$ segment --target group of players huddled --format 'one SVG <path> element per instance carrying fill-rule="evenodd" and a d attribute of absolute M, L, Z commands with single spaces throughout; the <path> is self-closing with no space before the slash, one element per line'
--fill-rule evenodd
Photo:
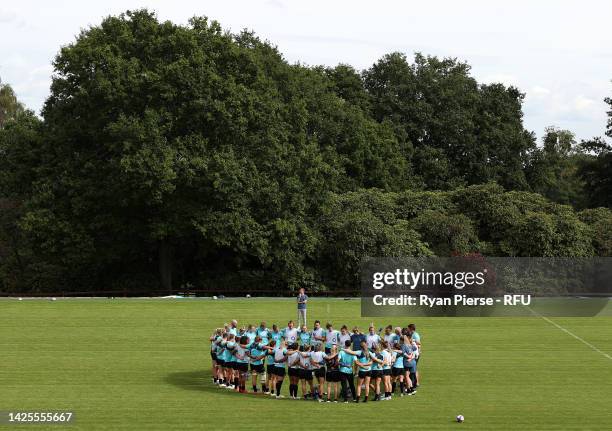
<path fill-rule="evenodd" d="M 298 392 L 301 384 L 302 399 L 332 402 L 338 402 L 340 395 L 346 404 L 350 396 L 354 402 L 359 402 L 363 391 L 363 402 L 367 402 L 371 389 L 374 393 L 373 401 L 390 400 L 398 387 L 400 396 L 414 395 L 419 384 L 417 366 L 421 349 L 420 337 L 413 323 L 403 328 L 390 325 L 377 331 L 372 324 L 365 335 L 356 326 L 351 333 L 345 325 L 338 331 L 328 322 L 323 329 L 319 320 L 315 321 L 313 330 L 309 330 L 305 325 L 297 329 L 293 321 L 289 321 L 286 328 L 280 330 L 275 324 L 269 329 L 264 321 L 256 328 L 253 324 L 238 329 L 238 322 L 234 320 L 222 328 L 218 328 L 210 338 L 212 363 L 213 382 L 220 387 L 245 393 L 250 370 L 253 393 L 258 393 L 257 376 L 261 377 L 261 392 L 282 399 L 281 390 L 285 376 L 289 376 L 289 392 L 292 399 L 299 399 Z"/>

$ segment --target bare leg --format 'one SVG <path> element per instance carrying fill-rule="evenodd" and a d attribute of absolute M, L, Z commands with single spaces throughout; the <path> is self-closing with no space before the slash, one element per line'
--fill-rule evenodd
<path fill-rule="evenodd" d="M 270 379 L 270 389 L 273 395 L 276 391 L 276 377 L 278 377 L 274 374 L 271 374 Z"/>
<path fill-rule="evenodd" d="M 406 388 L 411 389 L 412 386 L 411 381 L 409 374 L 411 374 L 407 371 L 406 370 L 404 377 L 404 381 Z"/>

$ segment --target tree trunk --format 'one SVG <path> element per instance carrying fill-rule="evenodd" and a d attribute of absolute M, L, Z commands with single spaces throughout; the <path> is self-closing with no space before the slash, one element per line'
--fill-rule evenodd
<path fill-rule="evenodd" d="M 170 294 L 172 294 L 172 251 L 171 246 L 168 240 L 165 238 L 160 241 L 159 248 L 159 271 L 161 284 L 163 288 Z"/>

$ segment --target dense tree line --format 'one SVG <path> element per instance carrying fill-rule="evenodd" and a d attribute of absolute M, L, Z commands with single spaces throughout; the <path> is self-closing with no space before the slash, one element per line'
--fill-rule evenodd
<path fill-rule="evenodd" d="M 105 19 L 101 24 L 82 31 L 75 42 L 62 48 L 54 61 L 55 73 L 41 119 L 23 108 L 7 85 L 0 87 L 0 273 L 1 291 L 78 291 L 163 289 L 213 286 L 289 288 L 300 286 L 339 290 L 354 289 L 360 260 L 367 256 L 442 255 L 477 252 L 497 256 L 608 256 L 612 248 L 611 184 L 612 151 L 602 138 L 577 144 L 569 131 L 549 128 L 540 147 L 522 122 L 522 92 L 501 84 L 479 85 L 464 62 L 417 55 L 411 63 L 402 53 L 389 54 L 361 73 L 346 65 L 329 68 L 289 64 L 275 47 L 246 31 L 233 35 L 205 18 L 194 18 L 185 26 L 158 21 L 154 14 L 141 10 Z"/>

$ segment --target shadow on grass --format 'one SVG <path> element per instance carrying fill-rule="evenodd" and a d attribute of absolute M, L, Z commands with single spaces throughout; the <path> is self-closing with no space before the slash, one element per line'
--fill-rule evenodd
<path fill-rule="evenodd" d="M 194 371 L 175 372 L 170 373 L 164 378 L 165 382 L 186 390 L 206 392 L 214 393 L 220 396 L 225 396 L 229 397 L 236 396 L 244 397 L 246 395 L 247 397 L 257 399 L 270 398 L 269 396 L 260 392 L 256 394 L 252 393 L 244 394 L 240 394 L 232 390 L 228 390 L 224 388 L 220 388 L 212 382 L 211 372 L 208 370 L 198 370 Z M 287 400 L 290 398 L 282 398 L 281 401 Z"/>
<path fill-rule="evenodd" d="M 174 372 L 166 375 L 165 380 L 168 383 L 186 390 L 218 392 L 221 391 L 212 383 L 212 379 L 210 371 L 200 370 L 196 371 Z"/>
<path fill-rule="evenodd" d="M 195 371 L 174 372 L 167 375 L 164 380 L 168 383 L 186 390 L 208 392 L 214 393 L 227 396 L 243 396 L 246 394 L 239 394 L 234 391 L 219 387 L 212 382 L 211 372 L 206 370 L 197 370 Z M 250 393 L 246 396 L 259 398 L 266 396 L 261 393 L 256 394 Z"/>

